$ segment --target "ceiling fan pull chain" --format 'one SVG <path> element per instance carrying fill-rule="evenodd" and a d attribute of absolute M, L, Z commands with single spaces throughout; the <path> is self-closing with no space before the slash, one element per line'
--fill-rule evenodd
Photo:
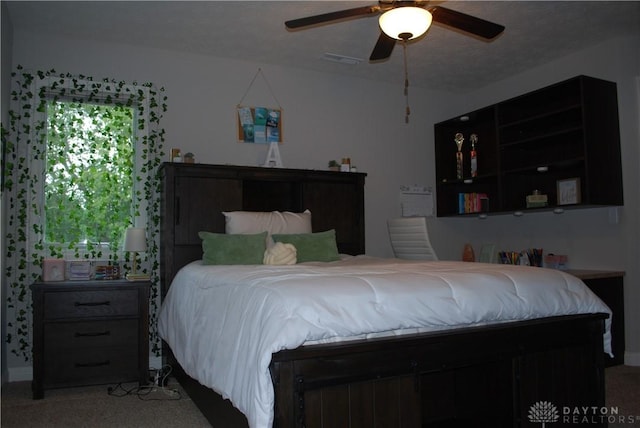
<path fill-rule="evenodd" d="M 405 84 L 404 89 L 404 93 L 406 101 L 405 118 L 405 123 L 409 123 L 409 119 L 410 111 L 408 95 L 408 89 L 409 85 L 408 72 L 407 60 L 406 45 L 407 44 L 406 40 L 402 40 L 403 50 L 404 64 Z"/>

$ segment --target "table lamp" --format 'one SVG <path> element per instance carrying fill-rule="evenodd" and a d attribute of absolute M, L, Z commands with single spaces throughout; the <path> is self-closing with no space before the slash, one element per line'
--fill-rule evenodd
<path fill-rule="evenodd" d="M 146 251 L 146 241 L 145 230 L 144 228 L 130 227 L 125 231 L 124 248 L 123 246 L 124 251 L 133 252 L 132 272 L 126 275 L 126 279 L 132 281 L 143 281 L 151 279 L 148 274 L 137 274 L 137 253 Z"/>

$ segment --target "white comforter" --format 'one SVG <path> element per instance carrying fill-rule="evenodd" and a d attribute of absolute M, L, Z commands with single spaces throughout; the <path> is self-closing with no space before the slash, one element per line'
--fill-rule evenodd
<path fill-rule="evenodd" d="M 289 266 L 203 266 L 200 261 L 191 263 L 177 274 L 161 308 L 158 325 L 160 335 L 170 346 L 179 362 L 189 375 L 227 398 L 246 415 L 251 428 L 271 428 L 273 420 L 274 393 L 269 374 L 269 367 L 272 353 L 317 341 L 341 340 L 378 334 L 398 334 L 568 314 L 611 312 L 579 279 L 560 271 L 533 267 L 443 261 L 437 262 L 414 262 L 358 256 L 331 263 L 308 263 Z M 610 322 L 606 321 L 605 350 L 610 353 Z"/>

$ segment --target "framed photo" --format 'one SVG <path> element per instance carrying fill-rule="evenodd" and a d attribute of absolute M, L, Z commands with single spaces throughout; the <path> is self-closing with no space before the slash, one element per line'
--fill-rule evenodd
<path fill-rule="evenodd" d="M 564 205 L 577 204 L 581 202 L 580 179 L 576 177 L 557 181 L 557 205 Z"/>

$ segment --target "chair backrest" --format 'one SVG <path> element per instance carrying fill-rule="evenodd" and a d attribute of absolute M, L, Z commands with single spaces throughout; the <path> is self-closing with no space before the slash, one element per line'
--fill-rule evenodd
<path fill-rule="evenodd" d="M 416 260 L 439 260 L 430 242 L 428 234 L 426 219 L 425 217 L 402 217 L 388 220 L 388 228 L 391 244 L 396 258 Z"/>

